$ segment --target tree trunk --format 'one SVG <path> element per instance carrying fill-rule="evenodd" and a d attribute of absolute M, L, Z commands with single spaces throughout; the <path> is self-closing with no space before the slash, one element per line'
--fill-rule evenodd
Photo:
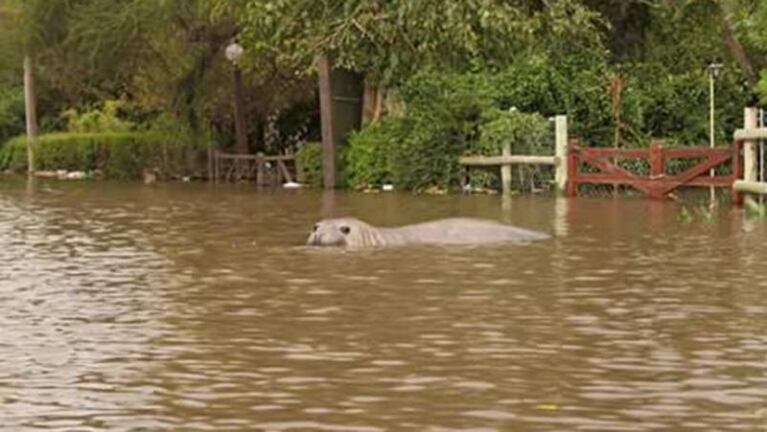
<path fill-rule="evenodd" d="M 36 170 L 35 163 L 35 146 L 38 130 L 35 89 L 34 80 L 34 65 L 31 57 L 28 55 L 24 57 L 24 87 L 25 103 L 26 123 L 27 145 L 28 172 L 32 173 Z"/>
<path fill-rule="evenodd" d="M 380 119 L 383 114 L 384 109 L 385 89 L 380 85 L 372 85 L 367 77 L 364 82 L 364 86 L 362 106 L 362 125 L 363 127 L 375 122 Z"/>
<path fill-rule="evenodd" d="M 245 115 L 245 105 L 241 69 L 235 65 L 233 74 L 234 84 L 235 123 L 236 135 L 235 153 L 245 154 L 249 153 L 249 150 L 247 134 L 247 125 Z"/>
<path fill-rule="evenodd" d="M 384 87 L 379 85 L 376 89 L 376 100 L 374 113 L 373 117 L 373 121 L 377 121 L 382 117 L 384 109 L 384 105 L 386 96 L 386 91 Z"/>
<path fill-rule="evenodd" d="M 366 77 L 364 81 L 364 86 L 362 106 L 362 126 L 364 127 L 372 123 L 375 119 L 378 92 L 377 87 L 371 84 L 370 80 Z"/>
<path fill-rule="evenodd" d="M 323 177 L 323 185 L 326 190 L 336 188 L 337 184 L 336 167 L 336 143 L 334 134 L 333 103 L 333 97 L 331 83 L 331 76 L 332 62 L 325 53 L 318 59 L 318 75 L 320 99 L 321 125 L 323 155 L 322 159 Z"/>

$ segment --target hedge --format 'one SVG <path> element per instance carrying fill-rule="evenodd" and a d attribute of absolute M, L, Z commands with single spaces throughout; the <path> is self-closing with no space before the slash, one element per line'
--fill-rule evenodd
<path fill-rule="evenodd" d="M 308 184 L 314 187 L 318 187 L 322 185 L 323 178 L 322 167 L 322 149 L 320 143 L 310 142 L 301 147 L 296 154 L 296 163 L 301 171 L 303 172 L 303 181 Z"/>
<path fill-rule="evenodd" d="M 35 157 L 37 170 L 103 171 L 106 177 L 117 179 L 138 179 L 145 168 L 156 169 L 167 175 L 178 175 L 188 173 L 196 168 L 194 159 L 195 150 L 192 146 L 185 144 L 172 144 L 160 135 L 142 133 L 126 132 L 122 133 L 54 133 L 39 136 L 36 145 Z M 18 136 L 8 141 L 0 147 L 0 169 L 18 171 L 27 169 L 26 141 L 25 136 Z"/>

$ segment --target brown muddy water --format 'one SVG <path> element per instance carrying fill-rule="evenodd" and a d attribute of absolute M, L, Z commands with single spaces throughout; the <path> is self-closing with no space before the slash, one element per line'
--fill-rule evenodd
<path fill-rule="evenodd" d="M 743 214 L 726 208 L 714 219 L 681 220 L 679 205 L 628 199 L 556 199 L 543 197 L 453 196 L 371 195 L 301 191 L 256 191 L 249 186 L 210 186 L 203 184 L 140 185 L 109 183 L 32 183 L 0 181 L 0 429 L 4 431 L 252 431 L 318 430 L 323 431 L 756 431 L 767 430 L 767 269 L 766 222 L 744 220 Z M 350 252 L 311 249 L 301 246 L 314 220 L 329 215 L 355 215 L 374 224 L 393 225 L 455 215 L 487 217 L 555 234 L 554 239 L 530 245 L 465 248 L 419 247 Z"/>

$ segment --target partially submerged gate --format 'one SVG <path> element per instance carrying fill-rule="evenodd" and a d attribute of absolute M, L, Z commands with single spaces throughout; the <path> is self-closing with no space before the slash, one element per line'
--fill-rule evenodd
<path fill-rule="evenodd" d="M 582 147 L 577 139 L 570 139 L 568 149 L 568 181 L 566 193 L 570 196 L 577 195 L 579 186 L 584 184 L 621 185 L 629 186 L 643 193 L 649 198 L 660 199 L 667 197 L 676 189 L 685 186 L 731 188 L 733 183 L 740 175 L 741 166 L 740 157 L 740 149 L 736 143 L 728 148 L 686 147 L 665 148 L 657 142 L 647 149 L 593 148 Z M 649 171 L 640 173 L 634 172 L 620 166 L 622 161 L 633 160 L 643 161 L 649 167 Z M 672 175 L 666 170 L 671 160 L 685 160 L 685 170 Z M 727 165 L 727 174 L 710 175 L 710 170 Z"/>

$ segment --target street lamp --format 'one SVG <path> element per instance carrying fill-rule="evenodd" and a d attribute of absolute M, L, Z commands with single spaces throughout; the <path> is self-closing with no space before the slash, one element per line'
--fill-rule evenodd
<path fill-rule="evenodd" d="M 711 63 L 706 67 L 709 75 L 710 110 L 710 127 L 709 131 L 710 139 L 710 147 L 715 148 L 715 79 L 719 77 L 724 66 L 718 63 Z M 710 190 L 711 206 L 715 206 L 715 189 L 711 185 Z M 715 173 L 713 167 L 710 171 L 710 177 L 714 177 Z"/>
<path fill-rule="evenodd" d="M 242 74 L 239 64 L 240 59 L 244 53 L 244 48 L 235 41 L 226 47 L 225 52 L 225 56 L 233 65 L 234 101 L 235 123 L 236 140 L 235 153 L 248 154 L 248 146 L 245 119 L 245 107 L 243 91 Z"/>
<path fill-rule="evenodd" d="M 707 68 L 709 75 L 710 103 L 710 146 L 712 149 L 715 145 L 715 139 L 714 135 L 715 131 L 715 122 L 714 118 L 715 114 L 715 79 L 719 77 L 719 76 L 724 65 L 716 63 L 712 63 L 707 66 Z"/>
<path fill-rule="evenodd" d="M 237 65 L 239 60 L 244 52 L 244 48 L 236 42 L 234 42 L 227 46 L 225 50 L 225 57 L 235 65 Z"/>

